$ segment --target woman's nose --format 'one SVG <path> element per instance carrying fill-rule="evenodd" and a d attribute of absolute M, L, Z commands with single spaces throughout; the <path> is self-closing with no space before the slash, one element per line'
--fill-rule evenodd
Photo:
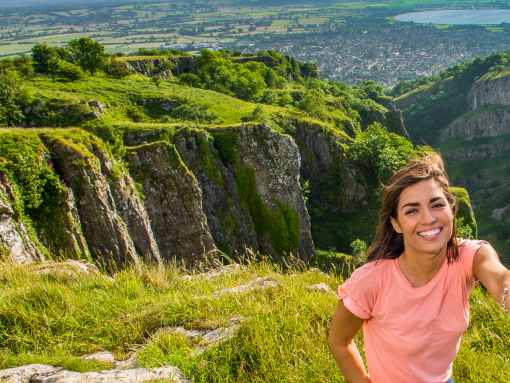
<path fill-rule="evenodd" d="M 429 209 L 424 209 L 423 212 L 422 219 L 422 223 L 425 224 L 431 224 L 436 222 L 437 220 L 437 218 L 435 216 L 433 211 Z"/>

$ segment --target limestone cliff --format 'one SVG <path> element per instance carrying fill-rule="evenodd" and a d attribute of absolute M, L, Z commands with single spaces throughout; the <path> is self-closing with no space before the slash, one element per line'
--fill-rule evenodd
<path fill-rule="evenodd" d="M 211 252 L 216 249 L 207 224 L 207 220 L 202 208 L 202 193 L 194 176 L 184 164 L 174 146 L 163 140 L 152 144 L 147 144 L 130 148 L 127 155 L 130 166 L 130 172 L 142 186 L 141 191 L 145 197 L 145 204 L 155 238 L 160 250 L 162 259 L 171 262 L 176 261 L 190 267 L 196 266 L 200 263 L 208 263 L 212 257 Z"/>
<path fill-rule="evenodd" d="M 21 221 L 19 213 L 14 204 L 13 192 L 8 177 L 4 172 L 0 172 L 1 181 L 0 186 L 0 259 L 6 259 L 18 263 L 30 263 L 36 261 L 40 261 L 44 260 L 44 255 L 40 248 L 33 241 L 30 237 L 25 224 Z"/>
<path fill-rule="evenodd" d="M 504 75 L 489 79 L 481 79 L 474 83 L 468 94 L 469 110 L 473 110 L 482 106 L 487 105 L 499 104 L 500 105 L 510 105 L 510 76 Z"/>
<path fill-rule="evenodd" d="M 293 135 L 300 151 L 301 159 L 301 174 L 304 179 L 309 181 L 311 202 L 330 211 L 338 211 L 353 212 L 356 206 L 366 195 L 365 187 L 355 181 L 355 170 L 350 166 L 345 154 L 345 149 L 350 139 L 346 136 L 339 136 L 325 131 L 321 126 L 317 126 L 307 123 L 298 123 L 296 131 Z"/>
<path fill-rule="evenodd" d="M 471 140 L 475 138 L 498 136 L 503 134 L 510 133 L 510 107 L 503 105 L 485 105 L 463 115 L 457 119 L 445 130 L 441 134 L 440 140 L 443 142 L 451 138 L 458 137 L 464 137 L 465 140 Z"/>

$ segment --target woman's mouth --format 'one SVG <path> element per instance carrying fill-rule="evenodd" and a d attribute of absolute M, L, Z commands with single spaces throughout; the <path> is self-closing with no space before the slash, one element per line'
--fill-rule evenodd
<path fill-rule="evenodd" d="M 425 239 L 433 239 L 437 238 L 443 229 L 441 228 L 437 228 L 431 230 L 419 232 L 417 234 L 421 237 Z"/>

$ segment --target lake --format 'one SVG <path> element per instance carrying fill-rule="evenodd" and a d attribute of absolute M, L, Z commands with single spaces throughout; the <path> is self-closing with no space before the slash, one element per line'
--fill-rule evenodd
<path fill-rule="evenodd" d="M 408 22 L 432 24 L 452 25 L 476 25 L 499 24 L 503 22 L 510 23 L 510 10 L 451 10 L 447 11 L 433 11 L 409 13 L 396 16 L 395 19 L 399 21 Z"/>

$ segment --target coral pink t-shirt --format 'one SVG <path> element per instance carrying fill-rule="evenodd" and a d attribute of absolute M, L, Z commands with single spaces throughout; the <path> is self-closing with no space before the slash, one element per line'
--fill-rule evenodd
<path fill-rule="evenodd" d="M 453 361 L 458 352 L 461 336 L 469 325 L 469 306 L 468 297 L 476 282 L 472 272 L 473 261 L 476 251 L 484 244 L 489 244 L 485 241 L 461 240 L 458 261 L 448 264 L 446 259 L 439 271 L 429 283 L 419 288 L 414 288 L 401 271 L 397 259 L 368 263 L 355 270 L 349 279 L 338 288 L 338 299 L 343 299 L 345 306 L 355 315 L 366 320 L 363 326 L 365 354 L 369 373 L 372 383 L 439 383 L 448 381 L 451 376 Z"/>

